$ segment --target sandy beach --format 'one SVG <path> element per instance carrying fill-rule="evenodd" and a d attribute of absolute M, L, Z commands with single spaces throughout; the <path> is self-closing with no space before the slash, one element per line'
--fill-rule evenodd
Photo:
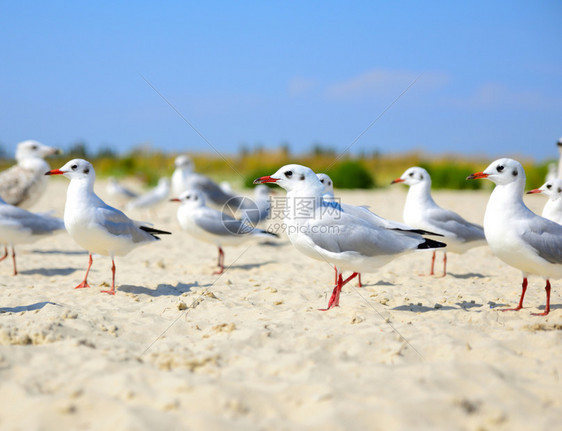
<path fill-rule="evenodd" d="M 476 248 L 463 255 L 450 254 L 446 278 L 419 276 L 429 270 L 431 253 L 421 252 L 402 257 L 362 278 L 365 286 L 359 289 L 355 282 L 343 288 L 340 307 L 322 313 L 333 288 L 333 268 L 299 254 L 284 237 L 270 246 L 257 242 L 225 248 L 227 269 L 222 276 L 213 275 L 217 257 L 216 247 L 192 239 L 180 229 L 175 217 L 177 204 L 168 201 L 160 207 L 154 226 L 174 232 L 156 243 L 141 247 L 117 261 L 117 294 L 113 297 L 99 292 L 111 283 L 110 258 L 96 255 L 89 279 L 92 289 L 72 289 L 83 279 L 88 255 L 65 233 L 17 249 L 19 275 L 13 277 L 10 258 L 0 264 L 0 283 L 3 294 L 0 309 L 0 427 L 4 430 L 39 430 L 84 429 L 107 430 L 409 430 L 413 429 L 476 430 L 557 429 L 562 415 L 562 314 L 561 281 L 553 281 L 552 310 L 548 317 L 530 316 L 545 305 L 544 280 L 531 276 L 523 311 L 501 313 L 494 306 L 518 304 L 522 274 L 495 258 L 487 247 Z M 381 216 L 401 221 L 406 187 L 394 187 L 381 190 L 336 192 L 344 202 L 366 205 Z M 433 192 L 436 202 L 481 225 L 489 190 L 467 192 L 447 191 Z M 53 210 L 62 217 L 68 179 L 52 178 L 48 191 L 34 211 Z M 539 214 L 546 200 L 539 196 L 529 196 L 524 199 Z M 96 182 L 96 191 L 104 199 L 104 181 Z M 143 212 L 127 212 L 134 219 L 147 220 Z M 442 269 L 439 253 L 436 269 Z"/>

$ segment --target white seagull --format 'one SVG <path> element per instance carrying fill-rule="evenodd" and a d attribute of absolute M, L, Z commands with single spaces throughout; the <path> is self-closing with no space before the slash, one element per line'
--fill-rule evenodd
<path fill-rule="evenodd" d="M 194 172 L 194 165 L 188 155 L 178 155 L 175 160 L 175 169 L 172 175 L 172 190 L 173 196 L 178 197 L 186 190 L 199 190 L 204 196 L 207 202 L 221 208 L 226 204 L 234 211 L 241 210 L 252 207 L 251 202 L 241 196 L 226 191 L 218 184 L 205 175 L 199 174 Z"/>
<path fill-rule="evenodd" d="M 553 221 L 562 225 L 562 179 L 553 179 L 555 180 L 548 181 L 539 188 L 528 191 L 527 194 L 543 193 L 549 198 L 542 211 L 542 217 Z"/>
<path fill-rule="evenodd" d="M 241 219 L 248 222 L 254 226 L 256 226 L 268 218 L 270 214 L 271 206 L 270 188 L 267 186 L 262 184 L 255 187 L 254 192 L 254 200 L 247 199 L 252 202 L 248 205 L 244 205 L 249 207 L 242 209 L 242 215 Z"/>
<path fill-rule="evenodd" d="M 63 220 L 58 218 L 40 214 L 36 214 L 9 204 L 0 198 L 0 243 L 7 244 L 12 247 L 13 275 L 17 275 L 15 245 L 31 243 L 55 233 L 62 232 L 65 228 Z M 0 261 L 5 259 L 9 255 L 6 247 L 4 256 L 0 257 Z"/>
<path fill-rule="evenodd" d="M 15 157 L 17 164 L 0 173 L 0 196 L 9 204 L 27 209 L 34 205 L 42 195 L 46 188 L 49 180 L 44 176 L 45 171 L 51 169 L 44 158 L 51 155 L 60 154 L 60 150 L 40 143 L 33 140 L 27 140 L 18 144 Z"/>
<path fill-rule="evenodd" d="M 115 177 L 109 177 L 108 182 L 106 187 L 106 191 L 109 196 L 123 201 L 127 201 L 138 197 L 138 193 L 135 192 L 122 185 Z"/>
<path fill-rule="evenodd" d="M 562 277 L 562 226 L 535 214 L 524 204 L 522 197 L 524 191 L 526 178 L 523 168 L 519 162 L 508 158 L 503 158 L 495 161 L 483 171 L 472 174 L 467 179 L 487 178 L 496 184 L 488 202 L 484 219 L 484 231 L 489 245 L 495 255 L 509 265 L 521 270 L 523 278 L 522 292 L 518 306 L 510 310 L 520 310 L 523 306 L 523 302 L 528 283 L 527 279 L 528 275 L 537 275 L 546 279 L 546 304 L 544 312 L 536 315 L 547 315 L 550 310 L 550 279 L 558 279 Z"/>
<path fill-rule="evenodd" d="M 431 195 L 431 178 L 428 172 L 420 167 L 411 167 L 404 172 L 401 177 L 393 180 L 391 184 L 403 183 L 409 186 L 409 188 L 403 212 L 403 219 L 408 226 L 433 232 L 443 235 L 440 240 L 447 244 L 443 259 L 443 272 L 442 276 L 446 276 L 447 252 L 463 253 L 474 247 L 486 245 L 484 230 L 481 226 L 467 221 L 458 214 L 450 210 L 443 208 L 436 204 Z M 432 258 L 430 275 L 434 275 L 434 267 L 436 255 L 434 250 Z"/>
<path fill-rule="evenodd" d="M 63 175 L 70 179 L 64 213 L 64 223 L 67 230 L 76 243 L 88 251 L 89 255 L 89 264 L 83 281 L 76 288 L 90 287 L 86 281 L 93 261 L 91 254 L 95 253 L 112 257 L 112 284 L 111 289 L 102 292 L 115 295 L 115 256 L 124 256 L 136 247 L 160 239 L 155 235 L 171 233 L 146 226 L 130 219 L 121 211 L 106 204 L 94 193 L 95 172 L 93 166 L 88 161 L 80 159 L 73 159 L 60 168 L 46 172 L 45 175 Z"/>
<path fill-rule="evenodd" d="M 213 274 L 221 274 L 224 270 L 224 252 L 222 247 L 226 245 L 233 246 L 237 246 L 251 239 L 260 238 L 268 238 L 277 237 L 277 235 L 254 227 L 248 223 L 234 218 L 229 215 L 208 207 L 205 204 L 205 197 L 199 190 L 186 190 L 181 194 L 179 198 L 174 198 L 170 201 L 180 202 L 181 204 L 177 212 L 177 218 L 182 229 L 195 238 L 216 245 L 219 251 L 218 262 L 219 270 Z"/>
<path fill-rule="evenodd" d="M 338 306 L 341 288 L 361 272 L 371 272 L 399 256 L 418 249 L 444 248 L 445 244 L 425 238 L 418 234 L 379 226 L 345 211 L 338 203 L 323 201 L 322 196 L 324 187 L 314 172 L 305 166 L 290 164 L 281 168 L 274 174 L 256 179 L 253 183 L 275 183 L 287 190 L 287 203 L 286 220 L 288 237 L 296 249 L 309 257 L 326 262 L 335 267 L 339 274 L 338 280 L 326 309 Z M 345 269 L 353 272 L 351 276 L 344 280 L 342 274 Z"/>
<path fill-rule="evenodd" d="M 323 185 L 324 189 L 323 190 L 323 199 L 326 200 L 334 200 L 334 193 L 333 182 L 332 180 L 327 174 L 323 173 L 317 173 L 317 176 L 320 181 Z"/>
<path fill-rule="evenodd" d="M 168 198 L 170 193 L 170 178 L 163 177 L 159 179 L 157 186 L 153 188 L 144 194 L 137 197 L 130 201 L 127 205 L 127 210 L 140 209 L 149 209 L 154 207 Z"/>

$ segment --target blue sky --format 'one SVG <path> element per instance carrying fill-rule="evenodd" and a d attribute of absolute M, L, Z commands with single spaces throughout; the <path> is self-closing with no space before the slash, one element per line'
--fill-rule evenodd
<path fill-rule="evenodd" d="M 352 146 L 352 151 L 392 153 L 419 149 L 433 154 L 452 153 L 474 156 L 526 156 L 541 160 L 558 156 L 554 143 L 562 134 L 562 3 L 558 1 L 476 1 L 428 1 L 190 2 L 4 2 L 0 16 L 1 66 L 0 71 L 0 142 L 11 153 L 17 142 L 28 138 L 63 147 L 84 139 L 94 150 L 109 145 L 124 152 L 143 142 L 168 151 L 210 151 L 208 144 L 142 79 L 146 78 L 219 152 L 235 153 L 241 145 L 274 147 L 286 141 L 296 153 L 320 142 L 341 151 L 348 146 L 413 82 L 409 90 Z"/>

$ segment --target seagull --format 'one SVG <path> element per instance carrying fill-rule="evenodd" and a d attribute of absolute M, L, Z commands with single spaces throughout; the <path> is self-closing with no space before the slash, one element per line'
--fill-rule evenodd
<path fill-rule="evenodd" d="M 15 156 L 17 164 L 0 173 L 0 196 L 9 204 L 28 209 L 34 205 L 39 199 L 47 187 L 48 179 L 43 174 L 50 168 L 44 158 L 51 155 L 61 154 L 61 150 L 45 145 L 33 140 L 29 140 L 18 143 Z"/>
<path fill-rule="evenodd" d="M 15 245 L 31 243 L 56 233 L 62 232 L 65 228 L 63 220 L 46 215 L 32 213 L 27 210 L 8 204 L 0 197 L 0 243 L 11 245 L 12 250 L 13 270 L 13 275 L 17 275 Z M 0 257 L 0 261 L 5 259 L 9 253 L 6 246 L 4 256 Z"/>
<path fill-rule="evenodd" d="M 324 187 L 323 194 L 323 199 L 326 200 L 334 200 L 334 193 L 333 182 L 332 180 L 327 174 L 323 173 L 317 173 L 316 175 Z"/>
<path fill-rule="evenodd" d="M 191 159 L 186 155 L 178 155 L 175 160 L 175 169 L 172 175 L 172 190 L 173 196 L 178 197 L 186 190 L 199 190 L 204 196 L 206 201 L 220 208 L 228 205 L 234 211 L 252 208 L 252 204 L 245 198 L 223 190 L 219 185 L 208 177 L 194 172 L 194 165 Z"/>
<path fill-rule="evenodd" d="M 177 212 L 177 218 L 180 225 L 186 232 L 195 238 L 216 245 L 219 253 L 218 260 L 218 264 L 219 270 L 213 274 L 222 274 L 224 270 L 224 252 L 222 248 L 225 245 L 237 246 L 251 239 L 258 238 L 265 238 L 278 237 L 275 233 L 255 228 L 251 225 L 241 220 L 236 219 L 224 213 L 206 206 L 204 194 L 197 190 L 187 190 L 180 194 L 180 198 L 174 198 L 170 200 L 181 204 Z"/>
<path fill-rule="evenodd" d="M 528 283 L 527 279 L 528 275 L 537 275 L 546 279 L 546 304 L 544 312 L 535 315 L 546 316 L 550 310 L 550 279 L 558 279 L 562 277 L 562 226 L 535 214 L 524 204 L 522 197 L 524 191 L 526 178 L 523 168 L 519 162 L 508 158 L 503 158 L 495 161 L 483 171 L 472 174 L 466 179 L 476 179 L 485 178 L 490 180 L 496 184 L 488 202 L 484 219 L 484 231 L 489 245 L 495 255 L 509 265 L 521 270 L 523 278 L 522 291 L 519 303 L 516 308 L 503 310 L 512 310 L 517 311 L 523 308 L 523 302 Z"/>
<path fill-rule="evenodd" d="M 436 204 L 431 195 L 431 178 L 428 172 L 420 167 L 411 167 L 404 172 L 402 176 L 392 181 L 391 184 L 404 183 L 410 187 L 407 196 L 403 213 L 404 222 L 410 226 L 444 235 L 441 240 L 447 244 L 447 248 L 444 252 L 443 263 L 443 272 L 442 276 L 446 276 L 447 252 L 463 253 L 472 248 L 485 245 L 486 241 L 484 231 L 481 226 L 469 222 L 453 211 L 445 209 Z M 432 258 L 430 275 L 434 275 L 434 267 L 436 255 L 434 250 Z"/>
<path fill-rule="evenodd" d="M 324 201 L 321 197 L 325 188 L 311 168 L 294 164 L 283 166 L 274 174 L 256 179 L 253 183 L 276 183 L 287 191 L 287 203 L 286 220 L 288 237 L 297 250 L 314 259 L 324 261 L 335 267 L 338 272 L 338 280 L 325 310 L 338 306 L 341 288 L 361 272 L 370 272 L 399 256 L 415 250 L 445 247 L 443 243 L 427 239 L 416 233 L 385 228 L 349 213 L 336 203 Z M 352 275 L 344 280 L 341 273 L 346 270 L 352 271 Z"/>
<path fill-rule="evenodd" d="M 108 183 L 106 187 L 106 191 L 109 196 L 122 200 L 130 200 L 138 197 L 138 194 L 129 189 L 124 186 L 114 177 L 108 177 Z"/>
<path fill-rule="evenodd" d="M 545 205 L 542 212 L 542 217 L 553 221 L 559 224 L 562 224 L 562 199 L 560 199 L 562 195 L 562 179 L 553 179 L 555 180 L 548 181 L 539 188 L 528 191 L 527 194 L 543 193 L 549 197 L 549 199 Z"/>
<path fill-rule="evenodd" d="M 76 243 L 88 251 L 89 255 L 89 264 L 83 281 L 75 288 L 83 288 L 90 287 L 86 281 L 93 261 L 92 254 L 95 253 L 112 257 L 112 288 L 101 292 L 115 295 L 115 256 L 123 256 L 138 246 L 158 240 L 157 235 L 171 233 L 147 226 L 130 219 L 121 211 L 108 205 L 94 193 L 95 172 L 91 163 L 82 159 L 73 159 L 60 168 L 46 172 L 45 175 L 63 175 L 70 179 L 64 213 L 64 222 L 66 229 Z"/>
<path fill-rule="evenodd" d="M 163 177 L 159 179 L 157 186 L 152 189 L 146 193 L 137 197 L 130 201 L 127 205 L 127 210 L 140 209 L 145 209 L 152 208 L 167 199 L 169 195 L 170 191 L 170 178 Z"/>

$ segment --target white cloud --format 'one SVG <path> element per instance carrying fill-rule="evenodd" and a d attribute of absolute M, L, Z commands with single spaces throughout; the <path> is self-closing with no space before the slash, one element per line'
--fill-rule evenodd
<path fill-rule="evenodd" d="M 334 83 L 326 87 L 324 93 L 327 98 L 335 100 L 350 101 L 377 96 L 386 96 L 390 93 L 395 94 L 404 90 L 419 77 L 419 79 L 416 83 L 416 89 L 422 88 L 425 91 L 432 90 L 446 85 L 450 80 L 447 74 L 440 72 L 424 72 L 420 77 L 420 72 L 394 69 L 375 68 L 344 81 Z"/>

